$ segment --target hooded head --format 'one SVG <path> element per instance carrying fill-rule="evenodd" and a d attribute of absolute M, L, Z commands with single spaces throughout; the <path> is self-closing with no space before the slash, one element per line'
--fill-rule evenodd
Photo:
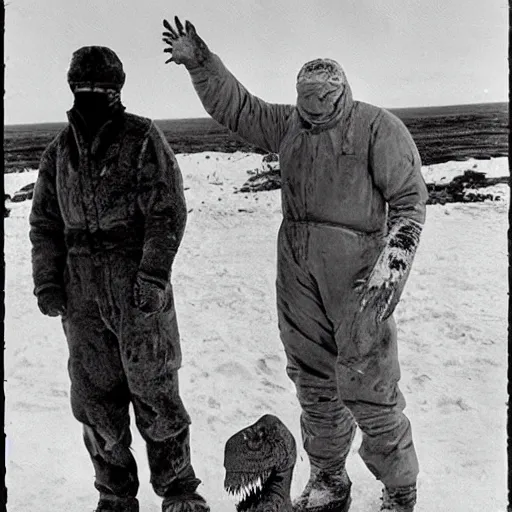
<path fill-rule="evenodd" d="M 122 63 L 116 53 L 107 47 L 99 46 L 86 46 L 76 50 L 73 54 L 67 76 L 69 85 L 75 97 L 74 105 L 89 125 L 93 126 L 105 121 L 113 110 L 120 102 L 120 93 L 125 81 L 125 75 Z"/>
<path fill-rule="evenodd" d="M 329 59 L 316 59 L 305 63 L 298 74 L 296 86 L 297 92 L 297 107 L 301 117 L 314 126 L 324 125 L 342 116 L 350 110 L 352 99 L 351 90 L 342 67 L 336 61 Z"/>
<path fill-rule="evenodd" d="M 107 90 L 113 90 L 119 92 L 124 84 L 125 80 L 125 75 L 122 64 L 116 53 L 107 47 L 97 46 L 86 46 L 74 51 L 68 72 L 68 82 L 73 92 L 74 93 L 82 91 L 94 92 L 96 90 L 100 92 Z"/>

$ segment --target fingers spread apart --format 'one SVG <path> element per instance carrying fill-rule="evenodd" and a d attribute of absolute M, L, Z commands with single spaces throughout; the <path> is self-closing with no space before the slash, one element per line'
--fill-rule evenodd
<path fill-rule="evenodd" d="M 164 37 L 169 38 L 175 40 L 182 36 L 191 35 L 196 35 L 196 30 L 193 24 L 186 19 L 185 28 L 179 18 L 175 15 L 174 22 L 175 20 L 176 29 L 165 19 L 163 20 L 163 24 L 166 30 L 163 34 Z"/>
<path fill-rule="evenodd" d="M 163 24 L 167 31 L 163 33 L 164 36 L 173 39 L 178 39 L 178 34 L 175 30 L 166 19 L 163 19 Z"/>
<path fill-rule="evenodd" d="M 178 30 L 179 35 L 182 36 L 186 35 L 184 28 L 181 22 L 177 16 L 175 16 L 175 23 Z"/>

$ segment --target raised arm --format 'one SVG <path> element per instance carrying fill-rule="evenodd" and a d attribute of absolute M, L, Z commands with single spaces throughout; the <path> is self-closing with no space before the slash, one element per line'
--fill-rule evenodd
<path fill-rule="evenodd" d="M 206 111 L 217 121 L 247 141 L 267 151 L 278 152 L 280 144 L 285 132 L 287 120 L 295 108 L 291 105 L 274 104 L 268 103 L 250 93 L 233 75 L 225 66 L 217 55 L 211 52 L 205 43 L 198 35 L 194 26 L 187 21 L 184 28 L 179 19 L 175 16 L 176 30 L 164 19 L 164 42 L 169 46 L 163 50 L 173 56 L 167 61 L 185 65 L 190 74 L 195 89 Z"/>

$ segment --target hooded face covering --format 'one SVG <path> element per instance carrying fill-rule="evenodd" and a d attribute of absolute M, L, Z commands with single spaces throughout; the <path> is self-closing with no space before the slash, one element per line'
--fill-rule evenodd
<path fill-rule="evenodd" d="M 349 109 L 352 100 L 350 88 L 347 82 L 343 69 L 336 61 L 329 59 L 317 59 L 304 64 L 297 77 L 297 106 L 300 116 L 314 126 L 324 125 L 341 117 L 345 111 Z"/>
<path fill-rule="evenodd" d="M 120 100 L 118 99 L 113 101 L 107 92 L 78 91 L 74 93 L 74 107 L 83 119 L 87 127 L 93 132 L 97 131 L 111 116 Z"/>
<path fill-rule="evenodd" d="M 125 80 L 125 75 L 121 61 L 110 48 L 98 46 L 81 47 L 73 55 L 68 73 L 68 81 L 75 98 L 74 107 L 79 113 L 91 131 L 96 131 L 101 125 L 105 123 L 118 108 L 122 107 L 120 98 L 121 90 Z"/>

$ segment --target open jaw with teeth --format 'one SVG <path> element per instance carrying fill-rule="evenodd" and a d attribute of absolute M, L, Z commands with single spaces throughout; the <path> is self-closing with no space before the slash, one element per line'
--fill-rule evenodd
<path fill-rule="evenodd" d="M 240 431 L 229 439 L 226 444 L 224 462 L 226 473 L 224 488 L 237 499 L 237 512 L 265 512 L 270 511 L 287 512 L 292 510 L 291 504 L 290 491 L 293 470 L 296 460 L 296 445 L 293 436 L 283 423 L 277 417 L 270 415 L 265 415 L 252 425 Z"/>
<path fill-rule="evenodd" d="M 265 471 L 261 474 L 245 473 L 227 473 L 225 483 L 225 487 L 228 492 L 234 496 L 237 501 L 237 511 L 242 512 L 248 511 L 256 507 L 269 497 L 269 492 L 271 488 L 271 480 L 273 471 Z"/>

